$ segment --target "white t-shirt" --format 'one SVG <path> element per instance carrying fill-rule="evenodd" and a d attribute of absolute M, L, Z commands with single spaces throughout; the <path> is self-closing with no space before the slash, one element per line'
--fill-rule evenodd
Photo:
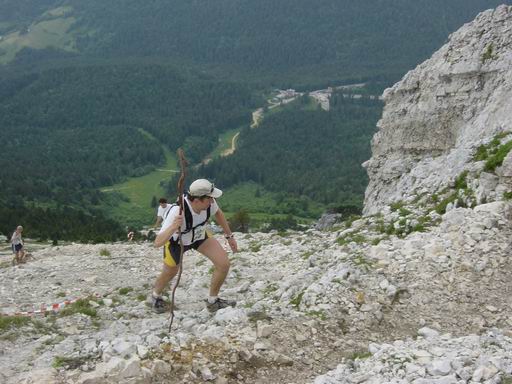
<path fill-rule="evenodd" d="M 193 231 L 183 234 L 183 245 L 189 245 L 196 241 L 204 239 L 206 234 L 206 222 L 205 224 L 197 228 Z M 188 206 L 192 215 L 193 222 L 191 227 L 194 227 L 202 223 L 206 220 L 207 211 L 203 210 L 198 214 L 193 210 L 187 197 L 185 197 L 184 201 Z M 167 228 L 171 226 L 175 219 L 179 214 L 179 206 L 173 206 L 169 213 L 163 222 L 162 227 L 159 233 L 162 233 Z M 210 218 L 220 209 L 214 198 L 210 206 Z M 181 230 L 186 231 L 186 220 L 184 215 Z M 178 240 L 178 234 L 176 231 L 173 235 L 174 240 Z"/>
<path fill-rule="evenodd" d="M 157 217 L 160 217 L 165 218 L 165 214 L 171 209 L 171 204 L 167 203 L 166 207 L 164 208 L 160 205 L 158 206 Z"/>
<path fill-rule="evenodd" d="M 20 233 L 19 235 L 15 230 L 11 238 L 11 242 L 14 246 L 15 245 L 23 244 L 22 238 Z"/>

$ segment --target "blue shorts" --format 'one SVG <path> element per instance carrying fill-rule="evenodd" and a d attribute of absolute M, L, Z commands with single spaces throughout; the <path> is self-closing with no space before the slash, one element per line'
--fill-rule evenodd
<path fill-rule="evenodd" d="M 13 244 L 12 247 L 13 253 L 17 253 L 18 252 L 23 248 L 23 244 Z"/>

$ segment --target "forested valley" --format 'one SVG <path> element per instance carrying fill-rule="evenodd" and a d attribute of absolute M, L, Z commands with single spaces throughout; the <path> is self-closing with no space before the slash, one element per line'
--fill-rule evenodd
<path fill-rule="evenodd" d="M 32 202 L 55 215 L 73 216 L 76 209 L 95 212 L 96 221 L 110 226 L 119 233 L 120 226 L 108 220 L 95 208 L 102 198 L 98 188 L 130 177 L 144 174 L 164 161 L 162 145 L 174 150 L 182 145 L 192 161 L 199 161 L 215 144 L 219 133 L 237 124 L 250 121 L 251 111 L 257 104 L 252 92 L 247 86 L 224 81 L 198 79 L 165 66 L 96 65 L 95 66 L 64 68 L 3 80 L 0 89 L 0 125 L 5 138 L 0 144 L 2 177 L 0 181 L 0 232 L 8 233 L 21 220 L 9 213 L 15 207 L 21 218 L 39 211 L 26 204 Z M 71 221 L 71 226 L 80 227 L 94 238 L 111 236 L 80 221 Z M 31 235 L 47 237 L 44 225 Z M 65 237 L 65 232 L 56 230 L 54 235 Z M 70 233 L 78 231 L 75 227 Z"/>
<path fill-rule="evenodd" d="M 331 95 L 331 107 L 329 111 L 324 111 L 306 95 L 289 105 L 280 112 L 273 113 L 264 118 L 257 128 L 247 128 L 242 131 L 238 143 L 237 151 L 229 157 L 216 159 L 194 171 L 191 178 L 203 176 L 214 180 L 219 186 L 228 187 L 241 183 L 252 181 L 260 185 L 265 189 L 277 193 L 277 199 L 281 202 L 276 209 L 279 213 L 310 217 L 309 202 L 315 201 L 334 211 L 349 206 L 359 210 L 362 206 L 362 202 L 367 181 L 367 176 L 361 164 L 370 157 L 370 141 L 375 131 L 375 126 L 382 110 L 382 102 L 368 97 L 356 98 L 338 92 Z M 172 182 L 170 190 L 176 184 Z"/>

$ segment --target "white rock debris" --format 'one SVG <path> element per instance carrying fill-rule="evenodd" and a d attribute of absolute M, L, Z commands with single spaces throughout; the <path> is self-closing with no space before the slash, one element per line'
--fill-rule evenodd
<path fill-rule="evenodd" d="M 381 367 L 380 375 L 390 382 L 405 382 L 409 380 L 458 377 L 459 371 L 477 377 L 504 377 L 510 373 L 512 314 L 511 288 L 512 268 L 509 257 L 512 206 L 505 202 L 493 202 L 473 209 L 457 208 L 443 215 L 441 224 L 427 232 L 415 232 L 404 238 L 392 236 L 375 245 L 353 242 L 341 245 L 336 241 L 345 230 L 326 232 L 310 230 L 304 232 L 237 234 L 242 252 L 231 256 L 232 266 L 223 295 L 238 300 L 238 306 L 209 314 L 204 303 L 211 274 L 210 263 L 197 253 L 186 253 L 182 282 L 177 291 L 176 319 L 172 332 L 168 333 L 168 314 L 156 315 L 145 302 L 161 264 L 161 252 L 148 244 L 111 244 L 50 247 L 36 253 L 36 261 L 17 267 L 1 268 L 2 313 L 12 313 L 31 304 L 52 303 L 66 298 L 87 297 L 97 316 L 80 313 L 33 317 L 36 322 L 9 331 L 0 339 L 2 383 L 18 383 L 48 377 L 47 382 L 89 383 L 140 382 L 200 382 L 204 381 L 239 382 L 307 383 L 318 379 L 320 383 L 373 382 L 376 366 Z M 352 226 L 371 229 L 376 217 L 367 217 Z M 100 250 L 108 248 L 111 256 L 100 256 Z M 370 353 L 367 359 L 353 358 Z M 463 360 L 468 349 L 471 357 Z M 379 357 L 379 365 L 372 364 Z"/>

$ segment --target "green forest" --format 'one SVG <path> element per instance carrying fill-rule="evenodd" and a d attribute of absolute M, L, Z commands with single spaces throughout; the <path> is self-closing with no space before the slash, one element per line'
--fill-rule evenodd
<path fill-rule="evenodd" d="M 183 147 L 191 164 L 197 164 L 217 146 L 219 135 L 242 126 L 238 151 L 231 157 L 216 160 L 192 174 L 212 178 L 229 189 L 251 182 L 278 202 L 276 212 L 307 217 L 317 216 L 320 209 L 349 205 L 360 208 L 367 179 L 360 164 L 370 156 L 369 143 L 382 107 L 377 101 L 348 99 L 336 95 L 330 113 L 316 109 L 306 100 L 265 117 L 258 130 L 249 130 L 252 111 L 266 105 L 266 99 L 275 88 L 292 88 L 305 91 L 359 82 L 367 84 L 360 92 L 375 95 L 429 56 L 445 42 L 448 35 L 482 11 L 504 2 L 491 0 L 410 1 L 290 0 L 245 0 L 189 1 L 167 0 L 110 2 L 102 0 L 5 0 L 0 3 L 0 157 L 0 232 L 9 235 L 17 224 L 31 223 L 26 235 L 31 237 L 91 240 L 120 238 L 124 225 L 113 220 L 102 207 L 115 204 L 116 195 L 101 194 L 100 189 L 150 172 L 165 163 L 164 151 Z"/>
<path fill-rule="evenodd" d="M 220 132 L 250 121 L 251 111 L 257 104 L 257 100 L 247 86 L 222 80 L 206 80 L 178 72 L 173 68 L 165 66 L 97 65 L 84 67 L 73 67 L 6 79 L 2 81 L 0 97 L 0 123 L 4 137 L 0 144 L 2 178 L 0 182 L 0 231 L 5 233 L 17 224 L 4 210 L 17 207 L 22 217 L 32 210 L 24 203 L 35 202 L 37 206 L 49 209 L 60 207 L 75 207 L 88 212 L 95 209 L 103 198 L 97 188 L 135 176 L 143 175 L 165 161 L 162 145 L 174 150 L 182 145 L 192 161 L 198 161 L 214 147 Z M 69 210 L 63 209 L 58 212 L 65 216 Z M 82 226 L 82 222 L 75 222 L 76 227 Z M 100 220 L 103 215 L 95 213 Z"/>
<path fill-rule="evenodd" d="M 315 73 L 317 80 L 322 77 L 331 81 L 353 77 L 384 75 L 399 75 L 430 55 L 459 25 L 475 16 L 476 11 L 497 6 L 504 1 L 480 0 L 422 0 L 416 1 L 402 0 L 386 1 L 364 0 L 318 0 L 314 2 L 303 0 L 224 0 L 210 1 L 194 0 L 186 1 L 174 0 L 143 2 L 135 0 L 124 0 L 122 4 L 95 0 L 82 1 L 72 0 L 68 2 L 84 17 L 75 26 L 76 30 L 96 30 L 101 32 L 80 39 L 78 49 L 92 55 L 123 57 L 145 56 L 177 58 L 186 62 L 217 66 L 222 73 L 227 67 L 243 75 L 248 71 L 261 77 L 286 78 L 297 84 L 312 78 L 308 73 Z M 112 17 L 123 22 L 112 23 Z"/>
<path fill-rule="evenodd" d="M 314 104 L 315 108 L 311 108 L 311 100 L 306 96 L 287 106 L 283 111 L 266 116 L 256 129 L 247 128 L 242 131 L 237 150 L 232 156 L 215 160 L 199 168 L 191 175 L 191 179 L 202 176 L 211 179 L 224 188 L 251 181 L 260 185 L 266 190 L 278 193 L 278 200 L 284 202 L 276 209 L 282 213 L 306 217 L 311 216 L 309 209 L 309 199 L 332 209 L 347 205 L 361 208 L 367 176 L 361 164 L 370 157 L 370 141 L 375 131 L 375 126 L 382 110 L 382 103 L 378 100 L 367 98 L 358 99 L 335 92 L 331 98 L 331 110 L 325 111 Z"/>

